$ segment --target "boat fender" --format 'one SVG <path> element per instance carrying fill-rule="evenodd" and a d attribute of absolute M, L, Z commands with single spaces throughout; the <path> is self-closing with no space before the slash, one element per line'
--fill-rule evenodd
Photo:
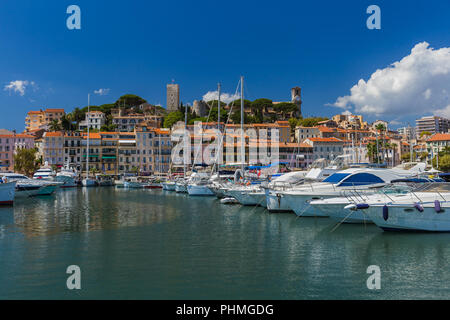
<path fill-rule="evenodd" d="M 357 206 L 358 205 L 352 204 L 350 204 L 346 206 L 345 205 L 344 209 L 349 210 L 356 210 Z"/>
<path fill-rule="evenodd" d="M 434 208 L 437 213 L 441 212 L 441 206 L 439 200 L 435 200 L 434 203 Z"/>
<path fill-rule="evenodd" d="M 369 208 L 369 205 L 365 203 L 361 203 L 356 205 L 356 209 L 360 210 L 361 209 L 365 209 Z"/>
<path fill-rule="evenodd" d="M 389 216 L 388 209 L 387 205 L 384 205 L 383 208 L 383 218 L 386 222 L 388 220 Z"/>
<path fill-rule="evenodd" d="M 278 202 L 278 207 L 282 206 L 281 205 L 280 201 L 281 203 L 281 196 L 278 192 L 278 194 L 276 194 Z"/>
<path fill-rule="evenodd" d="M 420 203 L 415 203 L 414 206 L 419 212 L 423 212 L 424 210 L 422 206 L 423 205 L 418 204 Z"/>

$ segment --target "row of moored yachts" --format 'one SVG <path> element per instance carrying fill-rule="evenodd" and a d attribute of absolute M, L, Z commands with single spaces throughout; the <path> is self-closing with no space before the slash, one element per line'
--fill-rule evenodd
<path fill-rule="evenodd" d="M 236 203 L 247 206 L 261 206 L 272 212 L 293 212 L 300 217 L 328 217 L 339 223 L 351 223 L 355 224 L 374 223 L 383 230 L 398 231 L 430 231 L 443 232 L 450 231 L 450 184 L 426 171 L 426 163 L 417 163 L 409 169 L 400 166 L 389 169 L 360 167 L 334 171 L 313 169 L 308 172 L 302 171 L 289 172 L 270 179 L 245 179 L 241 176 L 216 174 L 209 176 L 205 173 L 193 173 L 189 178 L 163 182 L 163 190 L 187 193 L 191 196 L 216 196 L 225 204 Z"/>

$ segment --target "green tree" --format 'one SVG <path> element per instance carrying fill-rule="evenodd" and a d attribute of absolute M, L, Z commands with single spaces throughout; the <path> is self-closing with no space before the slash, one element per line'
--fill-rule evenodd
<path fill-rule="evenodd" d="M 30 176 L 39 168 L 38 160 L 36 158 L 37 150 L 33 148 L 33 149 L 20 148 L 16 150 L 14 157 L 14 171 L 21 173 L 25 175 Z"/>
<path fill-rule="evenodd" d="M 312 127 L 317 126 L 319 122 L 324 121 L 329 119 L 325 117 L 310 117 L 308 118 L 304 118 L 298 121 L 299 123 L 298 125 L 305 127 Z"/>
<path fill-rule="evenodd" d="M 432 134 L 428 131 L 423 131 L 422 133 L 421 131 L 420 137 L 422 138 L 424 136 L 431 136 Z"/>
<path fill-rule="evenodd" d="M 136 95 L 132 94 L 126 94 L 122 96 L 115 102 L 116 107 L 121 107 L 128 108 L 135 107 L 147 102 L 146 100 Z"/>
<path fill-rule="evenodd" d="M 273 103 L 272 100 L 264 98 L 260 98 L 253 101 L 250 106 L 253 114 L 254 114 L 257 119 L 257 122 L 261 122 L 260 123 L 264 121 L 264 113 L 267 113 L 269 109 L 273 107 Z"/>
<path fill-rule="evenodd" d="M 166 128 L 171 128 L 176 122 L 180 121 L 184 121 L 184 115 L 183 113 L 179 111 L 175 111 L 168 114 L 166 118 L 165 117 L 163 126 Z"/>
<path fill-rule="evenodd" d="M 292 117 L 293 118 L 289 118 L 288 122 L 289 122 L 291 129 L 291 130 L 295 130 L 295 129 L 299 124 L 301 120 L 302 119 L 299 119 Z"/>
<path fill-rule="evenodd" d="M 61 123 L 56 119 L 54 119 L 50 122 L 49 127 L 49 131 L 58 131 L 62 130 L 62 128 Z"/>
<path fill-rule="evenodd" d="M 73 125 L 70 119 L 70 115 L 69 114 L 67 115 L 63 115 L 61 118 L 61 123 L 60 121 L 61 127 L 62 129 L 66 131 L 71 131 L 73 129 Z"/>
<path fill-rule="evenodd" d="M 298 112 L 298 107 L 296 104 L 288 102 L 280 102 L 282 103 L 275 104 L 274 103 L 273 108 L 279 115 L 280 113 L 283 119 L 287 119 L 289 117 L 287 116 L 292 116 L 297 110 Z"/>

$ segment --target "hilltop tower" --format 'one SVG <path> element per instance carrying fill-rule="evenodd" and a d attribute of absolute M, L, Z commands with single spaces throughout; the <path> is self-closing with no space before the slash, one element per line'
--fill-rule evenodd
<path fill-rule="evenodd" d="M 297 117 L 298 116 L 302 116 L 301 107 L 302 103 L 301 94 L 301 88 L 299 87 L 294 87 L 292 88 L 291 89 L 291 102 L 297 105 L 298 109 Z"/>
<path fill-rule="evenodd" d="M 172 84 L 174 83 L 170 84 L 167 84 L 167 111 L 170 112 L 178 111 L 180 95 L 180 89 L 178 84 Z"/>

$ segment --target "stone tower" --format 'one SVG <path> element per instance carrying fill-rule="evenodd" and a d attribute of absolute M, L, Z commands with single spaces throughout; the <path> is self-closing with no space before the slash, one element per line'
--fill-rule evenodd
<path fill-rule="evenodd" d="M 179 84 L 175 84 L 171 83 L 173 84 L 167 84 L 167 111 L 170 112 L 178 111 L 179 103 L 180 91 Z"/>
<path fill-rule="evenodd" d="M 302 116 L 301 107 L 302 103 L 301 94 L 301 88 L 299 87 L 295 87 L 291 89 L 291 102 L 297 105 L 298 109 L 297 117 L 298 116 Z"/>

